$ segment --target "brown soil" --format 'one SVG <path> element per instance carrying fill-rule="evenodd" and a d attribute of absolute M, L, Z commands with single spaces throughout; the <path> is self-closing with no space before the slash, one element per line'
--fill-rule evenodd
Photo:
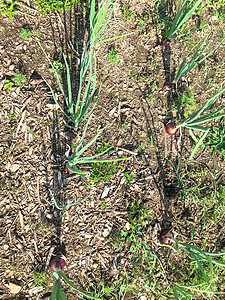
<path fill-rule="evenodd" d="M 210 88 L 209 79 L 214 79 L 213 85 L 224 81 L 224 44 L 203 63 L 181 79 L 176 89 L 169 93 L 163 91 L 164 84 L 171 80 L 174 72 L 194 44 L 183 43 L 181 39 L 172 40 L 170 47 L 163 54 L 161 46 L 161 25 L 156 22 L 156 16 L 153 10 L 154 2 L 144 0 L 134 1 L 121 0 L 116 6 L 109 27 L 116 25 L 105 37 L 123 36 L 96 46 L 98 73 L 98 82 L 102 82 L 101 93 L 84 141 L 89 141 L 102 127 L 109 125 L 89 152 L 95 154 L 95 148 L 107 142 L 115 147 L 109 157 L 130 157 L 130 159 L 116 164 L 116 172 L 107 183 L 93 184 L 90 189 L 88 179 L 64 173 L 65 151 L 68 143 L 75 142 L 81 136 L 84 125 L 75 133 L 64 125 L 63 116 L 55 108 L 51 94 L 43 79 L 47 79 L 61 99 L 56 79 L 49 71 L 49 64 L 37 43 L 35 34 L 27 41 L 20 36 L 21 28 L 27 28 L 34 32 L 39 29 L 41 33 L 38 38 L 51 60 L 62 59 L 61 46 L 67 55 L 74 53 L 69 59 L 73 76 L 73 87 L 75 91 L 79 74 L 77 66 L 82 52 L 83 42 L 88 36 L 88 15 L 84 16 L 82 7 L 77 5 L 74 11 L 65 14 L 50 12 L 43 15 L 37 10 L 32 13 L 34 18 L 17 14 L 10 23 L 8 15 L 1 15 L 0 24 L 0 80 L 0 128 L 0 191 L 1 195 L 0 208 L 0 299 L 41 299 L 48 294 L 44 285 L 37 289 L 32 287 L 34 271 L 48 270 L 49 259 L 54 255 L 65 255 L 68 260 L 64 272 L 79 289 L 93 291 L 89 281 L 96 285 L 101 281 L 110 287 L 126 270 L 130 281 L 134 283 L 133 291 L 127 293 L 125 299 L 139 299 L 143 295 L 148 299 L 174 299 L 160 293 L 168 287 L 171 280 L 177 280 L 165 258 L 175 265 L 181 264 L 184 254 L 178 255 L 169 249 L 158 246 L 157 241 L 161 229 L 173 227 L 177 240 L 186 241 L 216 252 L 221 252 L 224 246 L 224 213 L 219 215 L 217 222 L 212 220 L 210 212 L 214 207 L 210 204 L 196 202 L 192 195 L 182 196 L 182 188 L 212 186 L 220 179 L 220 187 L 225 185 L 225 166 L 223 158 L 217 153 L 212 157 L 212 150 L 201 148 L 195 156 L 195 162 L 187 163 L 192 149 L 193 141 L 185 130 L 175 136 L 170 136 L 165 133 L 164 125 L 171 119 L 180 119 L 183 113 L 176 109 L 176 97 L 187 91 L 193 92 L 197 103 L 202 104 L 215 90 L 207 92 Z M 142 234 L 157 254 L 162 272 L 159 276 L 157 291 L 145 293 L 144 286 L 138 295 L 140 274 L 133 277 L 134 271 L 130 250 L 131 242 L 118 238 L 120 233 L 128 231 L 134 216 L 140 216 L 140 211 L 145 212 L 141 220 Z M 211 50 L 220 40 L 220 32 L 225 29 L 224 23 L 212 19 L 206 8 L 199 16 L 193 17 L 190 23 L 191 28 L 203 21 L 207 22 L 215 34 Z M 51 201 L 49 188 L 61 203 L 63 198 L 74 201 L 74 195 L 79 200 L 91 194 L 87 200 L 63 212 L 49 206 L 42 197 Z M 7 90 L 3 90 L 5 79 L 11 80 L 18 70 L 28 78 L 22 86 Z M 106 56 L 113 46 L 120 58 L 119 63 L 111 64 Z M 182 186 L 178 185 L 175 171 L 170 161 L 176 166 L 180 161 L 180 175 Z M 133 13 L 130 20 L 123 20 L 123 6 Z M 132 183 L 125 182 L 124 173 L 135 173 Z M 10 283 L 16 284 L 22 289 L 13 295 Z M 225 103 L 225 97 L 221 95 L 216 105 L 221 108 Z M 67 292 L 67 299 L 77 299 L 75 293 Z M 205 34 L 199 32 L 193 35 L 193 42 Z M 144 25 L 140 24 L 139 17 L 149 18 Z M 102 200 L 102 192 L 108 190 L 107 196 Z M 145 213 L 150 211 L 150 223 Z M 89 164 L 82 169 L 92 170 Z"/>

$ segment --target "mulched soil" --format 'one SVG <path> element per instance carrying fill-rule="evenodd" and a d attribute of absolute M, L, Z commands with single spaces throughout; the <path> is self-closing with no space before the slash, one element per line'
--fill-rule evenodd
<path fill-rule="evenodd" d="M 160 262 L 166 255 L 173 264 L 179 265 L 184 258 L 156 245 L 160 229 L 173 227 L 178 240 L 185 240 L 200 246 L 204 243 L 206 248 L 218 252 L 224 247 L 224 215 L 220 216 L 219 222 L 213 222 L 207 214 L 206 226 L 202 218 L 203 207 L 190 196 L 185 200 L 177 183 L 176 173 L 170 161 L 176 166 L 180 161 L 180 177 L 190 186 L 213 184 L 220 178 L 220 185 L 225 186 L 225 166 L 223 158 L 217 153 L 213 156 L 211 150 L 202 147 L 196 155 L 194 163 L 186 164 L 192 149 L 193 141 L 185 130 L 172 137 L 166 134 L 164 126 L 170 119 L 179 119 L 181 115 L 176 108 L 176 97 L 186 91 L 194 92 L 197 103 L 202 104 L 215 91 L 207 92 L 210 87 L 208 79 L 213 79 L 215 85 L 224 81 L 224 44 L 206 61 L 181 79 L 176 89 L 169 93 L 162 91 L 165 82 L 170 80 L 174 72 L 193 45 L 178 39 L 173 41 L 163 54 L 161 46 L 161 25 L 157 23 L 153 1 L 138 0 L 134 1 L 118 1 L 108 27 L 116 26 L 104 37 L 120 36 L 119 38 L 97 45 L 95 50 L 98 70 L 98 83 L 102 83 L 99 100 L 97 104 L 85 138 L 86 143 L 102 128 L 108 125 L 88 153 L 94 154 L 96 148 L 108 142 L 115 147 L 109 156 L 113 158 L 130 157 L 125 161 L 116 163 L 116 172 L 107 183 L 93 184 L 90 188 L 88 179 L 64 173 L 65 151 L 70 142 L 76 143 L 81 136 L 84 125 L 76 132 L 66 128 L 62 114 L 56 108 L 50 92 L 43 79 L 44 78 L 51 84 L 60 100 L 62 100 L 56 79 L 49 70 L 49 64 L 37 43 L 38 39 L 51 60 L 62 59 L 61 48 L 66 54 L 73 53 L 73 58 L 69 57 L 74 90 L 76 90 L 79 73 L 79 62 L 84 42 L 88 35 L 88 16 L 84 14 L 82 7 L 77 5 L 74 11 L 65 14 L 52 12 L 42 15 L 38 10 L 32 11 L 33 18 L 18 14 L 10 21 L 7 15 L 1 15 L 0 24 L 0 109 L 1 128 L 0 135 L 0 191 L 1 195 L 0 208 L 0 299 L 42 299 L 44 295 L 49 296 L 44 285 L 34 289 L 33 271 L 47 271 L 50 258 L 54 255 L 64 255 L 67 259 L 65 273 L 78 288 L 92 290 L 88 280 L 96 285 L 102 280 L 109 286 L 119 278 L 124 270 L 129 274 L 133 273 L 128 242 L 121 247 L 115 244 L 117 235 L 130 229 L 132 212 L 137 215 L 141 211 L 151 211 L 151 222 L 147 222 L 146 215 L 142 220 L 142 232 L 151 247 L 157 252 Z M 206 9 L 191 19 L 190 27 L 197 26 L 203 19 L 215 33 L 211 49 L 220 41 L 220 34 L 225 25 L 209 15 L 210 10 Z M 49 206 L 42 197 L 51 201 L 49 189 L 53 191 L 58 201 L 62 203 L 63 197 L 73 202 L 75 197 L 80 200 L 91 194 L 87 200 L 63 212 Z M 18 70 L 28 78 L 22 86 L 7 90 L 3 90 L 5 79 L 11 80 Z M 166 289 L 173 275 L 169 273 L 169 267 L 163 262 L 164 273 L 160 275 L 158 291 Z M 155 293 L 135 294 L 128 292 L 125 299 L 159 299 Z M 112 65 L 107 58 L 108 50 L 115 48 L 120 59 L 118 63 Z M 21 27 L 34 32 L 28 42 L 20 36 Z M 124 20 L 123 6 L 133 13 L 130 20 Z M 135 173 L 132 183 L 126 182 L 124 173 Z M 21 290 L 13 294 L 9 283 L 15 283 Z M 220 96 L 217 107 L 225 106 L 225 97 Z M 140 24 L 139 17 L 149 18 L 144 25 Z M 77 299 L 74 293 L 67 293 L 68 299 Z M 193 35 L 193 41 L 198 40 L 202 32 Z M 42 33 L 38 37 L 34 33 L 37 29 Z M 90 171 L 92 166 L 84 166 L 83 169 Z"/>

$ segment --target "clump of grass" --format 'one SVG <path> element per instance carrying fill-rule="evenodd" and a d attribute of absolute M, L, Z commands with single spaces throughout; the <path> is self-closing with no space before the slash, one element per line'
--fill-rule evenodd
<path fill-rule="evenodd" d="M 90 176 L 89 178 L 90 184 L 95 183 L 108 182 L 108 181 L 113 175 L 116 171 L 116 167 L 114 163 L 115 162 L 105 162 L 101 163 L 97 163 L 92 165 L 92 168 L 90 172 Z M 99 148 L 97 146 L 96 151 L 98 153 L 100 153 L 112 148 L 112 145 L 109 144 L 104 142 L 104 146 Z"/>

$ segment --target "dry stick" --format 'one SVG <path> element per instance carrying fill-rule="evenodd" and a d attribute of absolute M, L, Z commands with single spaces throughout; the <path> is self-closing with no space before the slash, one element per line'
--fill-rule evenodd
<path fill-rule="evenodd" d="M 49 253 L 46 260 L 45 269 L 44 268 L 45 272 L 46 272 L 50 263 L 51 258 L 55 248 L 55 246 L 54 246 L 50 248 Z"/>
<path fill-rule="evenodd" d="M 18 133 L 24 119 L 26 112 L 26 110 L 24 110 L 22 114 L 21 119 L 17 128 L 16 133 L 16 137 L 18 137 Z"/>

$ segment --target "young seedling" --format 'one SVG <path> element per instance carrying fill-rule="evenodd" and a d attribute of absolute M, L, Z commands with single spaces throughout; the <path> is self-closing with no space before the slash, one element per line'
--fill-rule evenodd
<path fill-rule="evenodd" d="M 128 158 L 108 159 L 99 159 L 99 157 L 103 155 L 109 151 L 112 147 L 110 147 L 107 149 L 97 154 L 92 156 L 80 157 L 97 139 L 102 132 L 107 126 L 101 129 L 92 140 L 88 143 L 82 148 L 83 141 L 90 121 L 92 116 L 92 114 L 91 114 L 84 129 L 82 136 L 73 154 L 70 155 L 71 148 L 68 144 L 69 148 L 68 151 L 66 151 L 65 155 L 68 160 L 66 166 L 70 172 L 78 174 L 83 177 L 85 177 L 90 173 L 86 172 L 82 172 L 78 169 L 77 164 L 92 163 L 96 163 L 111 162 L 120 161 L 126 159 L 130 159 Z"/>
<path fill-rule="evenodd" d="M 32 32 L 28 29 L 22 28 L 20 34 L 21 37 L 28 41 L 30 40 L 28 39 L 32 36 Z"/>
<path fill-rule="evenodd" d="M 165 35 L 165 39 L 162 45 L 163 52 L 165 50 L 167 46 L 171 39 L 179 37 L 186 36 L 195 31 L 199 29 L 200 28 L 191 31 L 187 33 L 182 33 L 178 34 L 178 31 L 181 30 L 182 26 L 187 22 L 190 17 L 195 11 L 202 1 L 203 0 L 198 0 L 193 4 L 194 1 L 192 0 L 191 1 L 185 0 L 182 6 L 180 6 L 172 23 L 166 31 Z"/>
<path fill-rule="evenodd" d="M 16 86 L 21 86 L 25 81 L 26 83 L 26 76 L 22 74 L 18 71 L 14 76 L 14 82 Z"/>
<path fill-rule="evenodd" d="M 220 118 L 224 116 L 225 116 L 225 113 L 221 113 L 221 111 L 225 109 L 225 106 L 211 113 L 201 116 L 202 114 L 212 106 L 219 96 L 219 95 L 225 91 L 225 88 L 223 89 L 220 88 L 205 104 L 205 105 L 195 112 L 188 117 L 184 119 L 177 124 L 175 122 L 171 122 L 167 124 L 165 128 L 167 133 L 170 135 L 174 135 L 178 130 L 178 129 L 182 127 L 186 127 L 189 130 L 204 131 L 204 132 L 208 131 L 208 128 L 206 127 L 199 126 L 199 123 L 200 124 Z"/>
<path fill-rule="evenodd" d="M 179 79 L 201 63 L 208 57 L 222 44 L 225 39 L 225 38 L 211 51 L 205 55 L 204 54 L 206 50 L 212 42 L 213 40 L 212 38 L 206 46 L 205 45 L 208 39 L 210 32 L 203 40 L 203 41 L 197 51 L 193 54 L 191 59 L 187 62 L 187 58 L 188 59 L 190 54 L 194 49 L 201 41 L 190 51 L 184 59 L 177 72 L 174 77 L 173 81 L 168 83 L 164 86 L 164 90 L 167 91 L 169 91 L 172 87 L 172 86 L 176 84 Z M 203 57 L 201 56 L 204 55 Z"/>
<path fill-rule="evenodd" d="M 49 202 L 48 200 L 43 197 L 41 198 L 43 199 L 51 206 L 52 206 L 58 209 L 59 210 L 60 210 L 64 211 L 72 206 L 76 205 L 86 200 L 90 195 L 87 196 L 83 199 L 79 201 L 76 200 L 76 196 L 74 194 L 75 200 L 73 203 L 70 203 L 70 200 L 67 200 L 67 204 L 66 205 L 63 198 L 63 205 L 59 205 L 56 200 L 54 196 L 54 195 L 50 189 L 49 191 L 53 201 L 53 203 Z"/>
<path fill-rule="evenodd" d="M 119 62 L 120 58 L 117 53 L 117 50 L 114 48 L 113 48 L 109 50 L 107 57 L 110 62 L 110 63 L 115 64 L 118 62 Z"/>

